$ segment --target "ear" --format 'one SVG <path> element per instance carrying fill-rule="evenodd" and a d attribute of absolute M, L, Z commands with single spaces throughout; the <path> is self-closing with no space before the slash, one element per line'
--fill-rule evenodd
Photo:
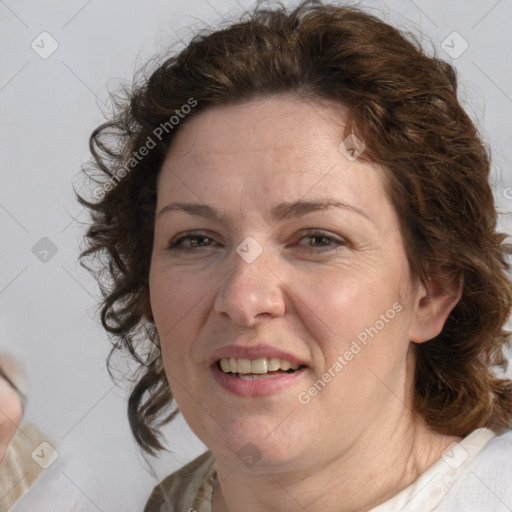
<path fill-rule="evenodd" d="M 440 334 L 447 319 L 450 313 L 459 301 L 462 295 L 463 287 L 463 279 L 462 275 L 457 279 L 443 278 L 439 276 L 433 277 L 429 273 L 426 284 L 419 282 L 414 303 L 414 312 L 409 329 L 409 338 L 412 342 L 421 343 L 429 340 Z"/>

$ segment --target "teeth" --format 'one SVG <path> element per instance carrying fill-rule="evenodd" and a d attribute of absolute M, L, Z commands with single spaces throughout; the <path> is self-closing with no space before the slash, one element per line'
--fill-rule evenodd
<path fill-rule="evenodd" d="M 220 360 L 220 365 L 223 372 L 226 373 L 230 372 L 230 360 L 225 358 L 224 358 Z"/>
<path fill-rule="evenodd" d="M 251 361 L 247 359 L 238 359 L 238 373 L 245 373 L 264 374 L 268 372 L 267 363 L 267 358 L 259 358 Z M 245 366 L 240 363 L 247 361 L 248 365 Z M 244 371 L 245 368 L 248 371 Z"/>
<path fill-rule="evenodd" d="M 260 358 L 252 360 L 244 358 L 224 358 L 220 359 L 220 364 L 221 370 L 225 373 L 254 374 L 265 374 L 268 372 L 280 370 L 285 371 L 290 369 L 297 370 L 300 366 L 289 361 L 278 358 Z"/>
<path fill-rule="evenodd" d="M 251 370 L 251 360 L 247 359 L 237 359 L 236 362 L 237 373 L 245 374 L 252 373 Z"/>
<path fill-rule="evenodd" d="M 291 368 L 291 363 L 289 361 L 281 360 L 280 365 L 280 369 L 285 371 Z"/>
<path fill-rule="evenodd" d="M 280 369 L 281 360 L 278 358 L 269 358 L 267 361 L 267 370 L 270 371 L 276 371 Z"/>

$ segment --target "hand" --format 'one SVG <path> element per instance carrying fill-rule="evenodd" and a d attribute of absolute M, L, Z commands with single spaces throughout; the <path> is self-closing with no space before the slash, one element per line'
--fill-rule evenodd
<path fill-rule="evenodd" d="M 20 391 L 19 386 L 14 381 L 19 381 L 21 374 L 20 368 L 12 358 L 4 354 L 0 355 L 0 462 L 3 460 L 8 446 L 15 434 L 24 414 L 24 409 L 25 395 Z"/>

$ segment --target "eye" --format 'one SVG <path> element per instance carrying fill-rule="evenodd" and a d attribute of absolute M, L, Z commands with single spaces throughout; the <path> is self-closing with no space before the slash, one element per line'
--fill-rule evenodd
<path fill-rule="evenodd" d="M 178 237 L 170 241 L 167 248 L 171 250 L 175 249 L 187 251 L 193 250 L 197 248 L 205 247 L 209 247 L 214 240 L 206 234 L 202 233 L 196 233 L 194 234 L 190 233 Z"/>
<path fill-rule="evenodd" d="M 311 250 L 314 252 L 325 252 L 338 250 L 340 247 L 348 245 L 346 241 L 321 230 L 313 230 L 304 234 L 299 239 L 295 246 L 299 246 L 300 250 Z M 179 235 L 169 242 L 168 247 L 169 250 L 179 250 L 187 252 L 193 252 L 201 248 L 207 248 L 216 243 L 212 237 L 205 233 L 188 233 Z"/>
<path fill-rule="evenodd" d="M 341 246 L 345 246 L 347 245 L 346 241 L 340 238 L 332 236 L 332 235 L 323 231 L 314 230 L 307 233 L 299 239 L 298 245 L 307 250 L 310 249 L 318 249 L 314 252 L 337 251 Z M 310 242 L 305 246 L 301 242 L 305 240 Z"/>

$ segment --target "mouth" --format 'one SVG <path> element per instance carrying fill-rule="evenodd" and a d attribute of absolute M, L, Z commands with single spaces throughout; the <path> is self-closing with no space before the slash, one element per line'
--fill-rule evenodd
<path fill-rule="evenodd" d="M 284 359 L 276 358 L 269 358 L 263 357 L 255 359 L 239 358 L 229 357 L 231 358 L 221 358 L 214 364 L 220 371 L 230 377 L 242 380 L 258 380 L 276 378 L 283 375 L 295 373 L 305 367 L 305 365 L 294 364 Z"/>

